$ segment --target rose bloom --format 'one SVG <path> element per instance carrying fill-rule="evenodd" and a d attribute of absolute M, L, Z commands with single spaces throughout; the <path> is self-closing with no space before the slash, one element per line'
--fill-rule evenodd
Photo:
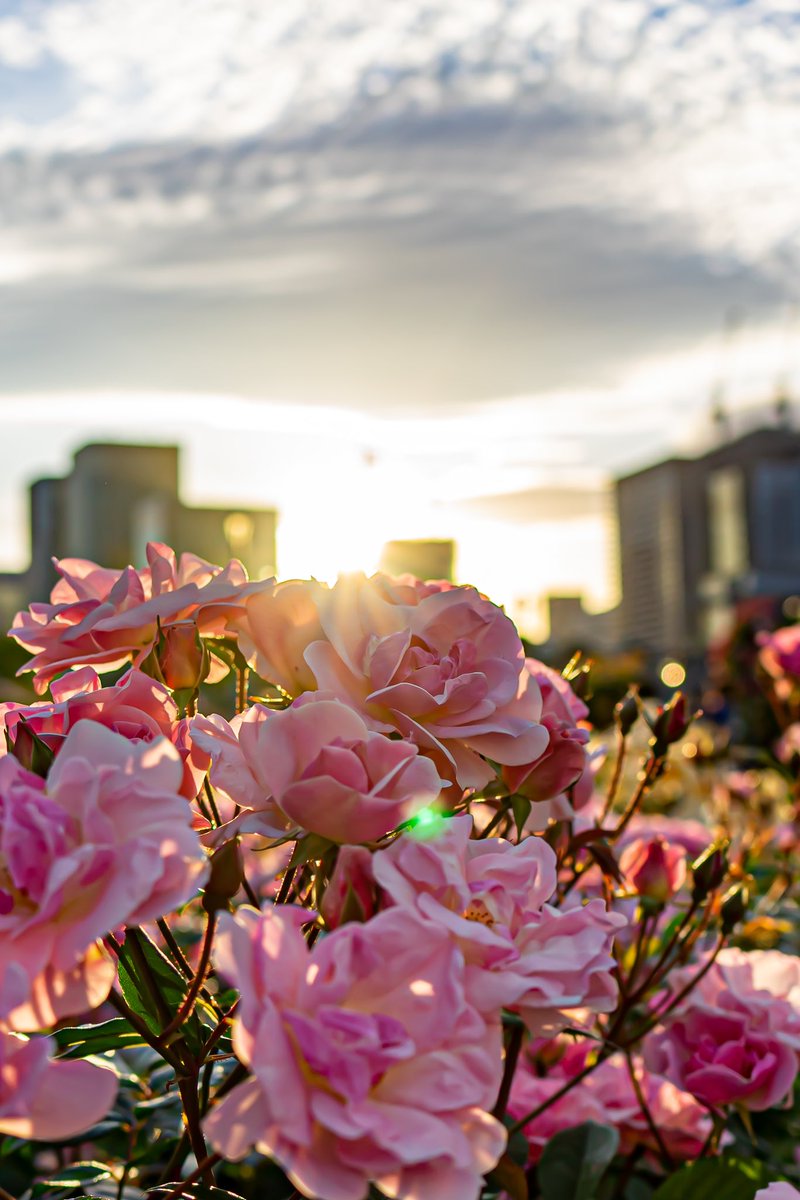
<path fill-rule="evenodd" d="M 619 867 L 629 887 L 639 896 L 664 904 L 682 887 L 686 877 L 686 854 L 681 846 L 669 845 L 664 838 L 658 836 L 650 838 L 641 838 L 629 843 L 620 856 Z"/>
<path fill-rule="evenodd" d="M 179 791 L 184 771 L 177 750 L 164 738 L 136 744 L 92 721 L 80 721 L 67 737 L 45 781 L 23 768 L 11 754 L 0 759 L 0 1020 L 19 1030 L 38 1029 L 97 1005 L 106 997 L 114 980 L 115 966 L 96 948 L 96 940 L 119 926 L 153 920 L 190 899 L 205 878 L 207 860 L 190 825 L 190 807 Z"/>
<path fill-rule="evenodd" d="M 537 1162 L 548 1140 L 559 1132 L 587 1121 L 614 1126 L 620 1134 L 620 1153 L 627 1156 L 640 1147 L 656 1157 L 660 1149 L 640 1105 L 623 1055 L 617 1053 L 600 1063 L 581 1083 L 549 1106 L 523 1129 L 529 1143 L 531 1162 Z M 654 1121 L 671 1156 L 677 1160 L 689 1160 L 698 1156 L 712 1129 L 712 1118 L 694 1097 L 646 1069 L 639 1057 L 633 1059 L 635 1075 Z M 509 1113 L 516 1121 L 544 1104 L 586 1065 L 587 1056 L 597 1046 L 583 1041 L 569 1046 L 555 1064 L 548 1064 L 546 1075 L 537 1076 L 529 1059 L 522 1057 L 516 1071 L 509 1103 Z"/>
<path fill-rule="evenodd" d="M 35 691 L 43 693 L 54 676 L 88 663 L 101 672 L 115 669 L 132 660 L 137 666 L 146 656 L 158 637 L 158 621 L 163 627 L 185 620 L 194 620 L 201 635 L 213 637 L 225 635 L 229 620 L 242 608 L 245 595 L 264 584 L 249 584 L 243 565 L 234 559 L 223 569 L 193 555 L 184 553 L 177 562 L 173 551 L 163 544 L 150 542 L 147 546 L 148 567 L 139 571 L 130 566 L 121 571 L 106 569 L 84 559 L 65 559 L 55 564 L 61 578 L 51 593 L 50 603 L 35 603 L 16 615 L 9 635 L 34 655 L 18 672 L 33 671 Z"/>
<path fill-rule="evenodd" d="M 278 712 L 256 704 L 229 724 L 221 718 L 194 718 L 192 738 L 211 758 L 210 783 L 230 802 L 255 811 L 255 819 L 240 823 L 243 830 L 277 837 L 295 827 L 341 842 L 372 842 L 436 800 L 444 784 L 431 761 L 419 755 L 414 744 L 371 731 L 357 712 L 335 699 L 313 693 Z"/>
<path fill-rule="evenodd" d="M 117 1078 L 112 1070 L 79 1061 L 52 1061 L 50 1057 L 56 1050 L 56 1042 L 47 1036 L 30 1039 L 0 1030 L 0 1133 L 15 1138 L 58 1141 L 73 1137 L 89 1129 L 106 1115 L 113 1104 L 117 1091 Z"/>
<path fill-rule="evenodd" d="M 645 1056 L 648 1066 L 662 1073 L 706 1103 L 718 1107 L 736 1103 L 758 1112 L 778 1105 L 789 1095 L 800 1066 L 800 960 L 776 950 L 744 952 L 734 947 L 722 950 L 717 960 L 686 999 L 645 1042 Z M 674 971 L 669 981 L 675 993 L 696 973 L 696 966 Z"/>
<path fill-rule="evenodd" d="M 374 877 L 391 903 L 416 910 L 429 925 L 446 929 L 465 957 L 467 997 L 482 1012 L 495 1013 L 502 1007 L 518 1011 L 532 1032 L 560 1029 L 572 1021 L 576 1007 L 604 1013 L 614 1008 L 617 995 L 611 946 L 615 931 L 626 922 L 620 915 L 608 912 L 602 899 L 559 909 L 548 903 L 556 888 L 556 856 L 546 841 L 530 836 L 517 845 L 496 837 L 471 841 L 472 817 L 460 816 L 447 821 L 440 836 L 425 840 L 405 834 L 373 856 Z"/>
<path fill-rule="evenodd" d="M 755 1195 L 754 1200 L 800 1200 L 800 1192 L 789 1183 L 784 1181 L 777 1181 L 771 1183 L 765 1188 L 759 1190 Z"/>
<path fill-rule="evenodd" d="M 275 1159 L 302 1194 L 322 1200 L 364 1200 L 370 1181 L 392 1200 L 478 1200 L 484 1174 L 496 1164 L 506 1144 L 506 1129 L 488 1113 L 497 1096 L 502 1070 L 500 1026 L 487 1024 L 465 999 L 463 961 L 444 930 L 427 927 L 412 913 L 399 909 L 380 914 L 365 925 L 349 924 L 318 941 L 309 953 L 299 926 L 308 913 L 283 907 L 261 912 L 246 908 L 221 916 L 216 951 L 218 969 L 238 988 L 241 997 L 233 1032 L 234 1052 L 253 1074 L 213 1108 L 203 1125 L 210 1144 L 227 1159 L 240 1160 L 253 1148 Z"/>
<path fill-rule="evenodd" d="M 589 732 L 585 725 L 589 712 L 587 706 L 576 696 L 569 683 L 558 673 L 537 660 L 528 657 L 525 661 L 525 669 L 536 682 L 540 690 L 543 704 L 541 721 L 549 734 L 549 743 L 544 753 L 529 763 L 504 767 L 502 774 L 509 787 L 532 801 L 531 826 L 541 829 L 549 819 L 568 819 L 585 806 L 592 797 L 594 777 L 588 752 Z"/>
<path fill-rule="evenodd" d="M 184 766 L 181 793 L 191 800 L 195 797 L 208 765 L 208 757 L 195 751 L 187 734 L 188 721 L 179 719 L 178 708 L 168 689 L 133 667 L 115 685 L 103 688 L 99 676 L 92 667 L 83 667 L 54 681 L 50 687 L 53 700 L 27 705 L 15 703 L 0 704 L 0 756 L 6 751 L 2 730 L 6 732 L 12 748 L 16 746 L 21 720 L 55 753 L 60 750 L 70 730 L 81 720 L 92 720 L 109 728 L 131 741 L 149 742 L 164 735 L 177 746 Z"/>
<path fill-rule="evenodd" d="M 640 1146 L 655 1157 L 660 1151 L 634 1089 L 624 1056 L 612 1055 L 568 1093 L 551 1104 L 523 1129 L 530 1148 L 530 1162 L 537 1162 L 548 1141 L 556 1134 L 588 1121 L 614 1126 L 620 1136 L 620 1154 L 630 1154 Z M 633 1070 L 655 1123 L 670 1154 L 677 1160 L 696 1158 L 711 1132 L 711 1117 L 696 1099 L 661 1077 L 646 1070 L 641 1058 L 633 1057 Z M 525 1056 L 519 1061 L 509 1100 L 509 1113 L 516 1121 L 545 1103 L 584 1068 L 594 1044 L 583 1042 L 567 1046 L 556 1063 L 548 1062 L 545 1076 L 536 1075 L 531 1062 Z M 552 1050 L 564 1049 L 552 1042 Z"/>
<path fill-rule="evenodd" d="M 332 589 L 296 583 L 248 602 L 246 619 L 236 624 L 242 646 L 252 646 L 251 659 L 259 672 L 280 661 L 276 680 L 294 693 L 313 686 L 332 693 L 362 713 L 373 729 L 388 733 L 397 731 L 436 759 L 438 770 L 464 787 L 481 787 L 495 777 L 486 760 L 517 764 L 532 762 L 546 750 L 549 732 L 540 724 L 541 698 L 536 681 L 524 669 L 524 651 L 514 625 L 499 608 L 471 587 L 444 587 L 377 576 L 342 576 Z"/>
<path fill-rule="evenodd" d="M 762 665 L 772 677 L 781 679 L 785 674 L 800 680 L 800 623 L 780 628 L 771 632 L 764 632 L 757 635 L 757 640 L 761 648 L 759 657 Z"/>

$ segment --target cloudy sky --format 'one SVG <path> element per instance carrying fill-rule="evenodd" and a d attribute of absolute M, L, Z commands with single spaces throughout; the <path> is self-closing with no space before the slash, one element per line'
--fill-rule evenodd
<path fill-rule="evenodd" d="M 68 466 L 70 450 L 88 438 L 181 439 L 187 499 L 279 504 L 284 515 L 280 572 L 315 571 L 314 555 L 337 554 L 348 567 L 389 536 L 458 535 L 461 572 L 509 604 L 544 587 L 585 588 L 596 605 L 614 598 L 614 577 L 604 480 L 662 453 L 707 444 L 712 393 L 748 412 L 781 387 L 800 391 L 800 13 L 795 0 L 392 0 L 135 0 L 0 0 L 0 500 L 8 517 L 0 537 L 0 566 L 18 567 L 26 558 L 22 490 L 29 477 Z M 361 530 L 348 548 L 341 529 Z"/>

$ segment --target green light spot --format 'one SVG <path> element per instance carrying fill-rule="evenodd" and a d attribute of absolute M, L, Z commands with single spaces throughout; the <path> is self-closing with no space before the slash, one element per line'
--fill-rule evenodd
<path fill-rule="evenodd" d="M 408 822 L 407 834 L 420 840 L 427 840 L 437 837 L 443 832 L 447 819 L 440 813 L 431 808 L 424 808 Z"/>

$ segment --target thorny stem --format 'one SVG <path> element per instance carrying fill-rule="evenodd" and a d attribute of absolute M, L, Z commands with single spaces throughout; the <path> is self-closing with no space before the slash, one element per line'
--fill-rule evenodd
<path fill-rule="evenodd" d="M 207 776 L 204 781 L 204 790 L 216 825 L 219 826 L 223 823 L 218 810 L 212 787 Z"/>
<path fill-rule="evenodd" d="M 216 925 L 216 913 L 209 913 L 201 953 L 197 969 L 184 999 L 175 1015 L 159 1035 L 160 1040 L 164 1041 L 179 1029 L 191 1014 L 201 991 L 209 968 L 211 952 Z"/>
<path fill-rule="evenodd" d="M 492 1114 L 497 1119 L 502 1121 L 506 1111 L 524 1034 L 524 1025 L 515 1023 L 511 1028 L 505 1054 L 504 1071 L 496 1103 Z"/>
<path fill-rule="evenodd" d="M 179 1059 L 167 1048 L 162 1047 L 157 1040 L 157 1036 L 150 1030 L 146 1024 L 128 1005 L 120 993 L 113 988 L 108 997 L 108 1002 L 125 1018 L 140 1035 L 145 1042 L 160 1053 L 176 1070 L 183 1068 Z"/>
<path fill-rule="evenodd" d="M 631 1046 L 637 1042 L 655 1027 L 666 1016 L 675 1009 L 703 978 L 712 967 L 725 943 L 726 937 L 725 933 L 719 933 L 715 947 L 702 967 L 696 974 L 669 1002 L 665 1007 L 651 1015 L 646 1022 L 631 1034 L 625 1041 L 624 1046 Z"/>
<path fill-rule="evenodd" d="M 275 903 L 282 904 L 287 902 L 291 891 L 296 872 L 296 867 L 289 867 L 285 872 L 283 878 Z"/>
<path fill-rule="evenodd" d="M 627 1048 L 624 1053 L 628 1072 L 641 1112 L 658 1146 L 663 1165 L 668 1170 L 674 1170 L 675 1164 L 658 1127 L 653 1117 L 634 1067 L 631 1050 Z"/>
<path fill-rule="evenodd" d="M 245 665 L 244 667 L 237 667 L 236 678 L 237 676 L 237 693 L 236 710 L 237 714 L 242 713 L 247 706 L 248 700 L 248 690 L 249 670 Z"/>
<path fill-rule="evenodd" d="M 177 965 L 186 979 L 191 980 L 195 976 L 192 968 L 165 919 L 161 918 L 156 923 Z M 213 995 L 203 986 L 200 994 L 221 1016 L 222 1012 Z"/>
<path fill-rule="evenodd" d="M 594 1070 L 599 1064 L 601 1060 L 599 1058 L 586 1066 L 575 1076 L 537 1107 L 509 1127 L 509 1137 L 537 1118 L 544 1110 L 567 1094 Z"/>
<path fill-rule="evenodd" d="M 171 1189 L 161 1200 L 178 1200 L 185 1195 L 185 1188 L 189 1185 L 196 1182 L 205 1176 L 206 1171 L 210 1172 L 215 1165 L 221 1161 L 221 1156 L 217 1154 L 211 1154 L 203 1157 L 195 1170 L 183 1181 Z M 210 1179 L 213 1185 L 213 1174 Z"/>
<path fill-rule="evenodd" d="M 201 1126 L 201 1117 L 197 1089 L 197 1075 L 179 1079 L 179 1088 L 189 1137 L 194 1155 L 197 1160 L 199 1176 L 204 1182 L 213 1186 L 215 1181 L 212 1168 L 214 1162 L 209 1160 L 208 1152 Z"/>
<path fill-rule="evenodd" d="M 602 826 L 613 808 L 620 782 L 627 748 L 627 738 L 619 729 L 617 741 L 617 751 L 613 773 L 609 785 L 603 809 L 598 823 Z"/>
<path fill-rule="evenodd" d="M 617 826 L 607 834 L 610 841 L 616 839 L 622 834 L 640 806 L 641 802 L 655 779 L 658 770 L 663 762 L 662 758 L 651 755 L 648 760 L 642 777 Z"/>

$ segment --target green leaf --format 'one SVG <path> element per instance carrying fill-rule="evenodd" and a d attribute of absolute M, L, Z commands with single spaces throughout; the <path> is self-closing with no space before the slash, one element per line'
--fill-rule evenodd
<path fill-rule="evenodd" d="M 323 858 L 333 845 L 328 839 L 316 834 L 309 834 L 298 841 L 290 860 L 287 869 L 296 867 L 304 864 L 310 860 L 315 860 Z"/>
<path fill-rule="evenodd" d="M 119 1017 L 94 1025 L 89 1024 L 57 1030 L 53 1035 L 59 1047 L 58 1057 L 64 1059 L 78 1059 L 112 1050 L 142 1046 L 146 1044 L 141 1035 L 135 1031 L 124 1017 Z"/>
<path fill-rule="evenodd" d="M 184 999 L 188 986 L 187 980 L 153 942 L 142 929 L 128 932 L 127 937 L 136 937 L 143 953 L 150 976 L 161 995 L 169 1011 L 175 1014 Z M 132 1010 L 143 1019 L 153 1033 L 158 1034 L 164 1026 L 161 1016 L 155 1009 L 150 989 L 130 948 L 123 945 L 120 953 L 118 970 L 120 986 L 126 1001 Z M 181 1034 L 192 1051 L 197 1052 L 201 1049 L 204 1040 L 202 1027 L 197 1014 L 193 1013 L 181 1028 Z"/>
<path fill-rule="evenodd" d="M 90 1184 L 95 1184 L 110 1177 L 111 1173 L 109 1169 L 105 1164 L 95 1161 L 84 1161 L 61 1169 L 48 1178 L 34 1185 L 31 1194 L 32 1200 L 52 1195 L 53 1189 L 70 1190 Z"/>
<path fill-rule="evenodd" d="M 237 1194 L 212 1186 L 199 1183 L 182 1185 L 181 1196 L 197 1198 L 195 1200 L 244 1200 Z M 159 1198 L 168 1196 L 172 1190 L 178 1186 L 178 1181 L 171 1183 L 162 1184 L 155 1188 L 148 1190 L 147 1195 L 155 1200 Z"/>
<path fill-rule="evenodd" d="M 753 1200 L 757 1191 L 768 1183 L 761 1170 L 753 1171 L 754 1166 L 761 1167 L 754 1160 L 747 1164 L 747 1174 L 741 1165 L 723 1158 L 699 1160 L 683 1168 L 671 1177 L 656 1192 L 652 1200 L 722 1200 Z M 760 1177 L 754 1179 L 754 1173 Z"/>
<path fill-rule="evenodd" d="M 501 1158 L 493 1169 L 486 1177 L 487 1183 L 505 1192 L 511 1200 L 528 1200 L 528 1191 L 527 1180 L 523 1168 L 506 1153 Z"/>
<path fill-rule="evenodd" d="M 518 840 L 522 837 L 524 827 L 530 815 L 532 807 L 532 803 L 530 799 L 520 794 L 513 794 L 510 798 L 510 803 L 512 810 L 516 827 Z"/>
<path fill-rule="evenodd" d="M 592 1200 L 603 1175 L 618 1149 L 619 1135 L 615 1128 L 589 1121 L 556 1134 L 546 1145 L 538 1166 L 538 1177 L 542 1200 Z"/>

